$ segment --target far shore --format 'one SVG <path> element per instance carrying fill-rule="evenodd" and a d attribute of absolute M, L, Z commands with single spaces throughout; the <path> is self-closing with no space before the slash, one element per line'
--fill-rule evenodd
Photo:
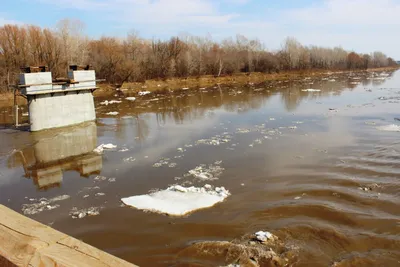
<path fill-rule="evenodd" d="M 122 92 L 129 94 L 134 94 L 141 91 L 158 92 L 169 90 L 169 91 L 197 89 L 211 87 L 218 85 L 242 85 L 252 83 L 256 84 L 272 81 L 286 81 L 298 79 L 302 77 L 306 77 L 315 78 L 325 76 L 330 74 L 347 73 L 374 72 L 393 71 L 399 69 L 400 66 L 396 66 L 392 67 L 374 68 L 364 70 L 317 70 L 295 71 L 287 71 L 273 74 L 256 72 L 250 73 L 239 73 L 231 75 L 216 77 L 209 75 L 198 77 L 178 78 L 174 78 L 163 80 L 160 79 L 148 80 L 144 82 L 124 83 L 121 88 Z M 109 84 L 104 83 L 99 85 L 99 89 L 94 92 L 94 97 L 102 97 L 112 95 L 116 93 L 116 87 Z M 13 92 L 2 92 L 0 95 L 0 108 L 8 107 L 12 107 L 14 99 Z M 26 99 L 17 96 L 17 105 L 26 105 L 27 103 Z"/>

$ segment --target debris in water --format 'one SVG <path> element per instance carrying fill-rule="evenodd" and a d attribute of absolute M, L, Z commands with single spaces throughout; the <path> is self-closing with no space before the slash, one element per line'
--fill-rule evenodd
<path fill-rule="evenodd" d="M 136 99 L 136 97 L 128 97 L 124 99 L 127 99 L 125 100 L 131 101 L 135 101 Z"/>
<path fill-rule="evenodd" d="M 115 112 L 109 112 L 105 114 L 108 115 L 115 116 L 119 114 L 119 112 L 113 111 Z"/>
<path fill-rule="evenodd" d="M 122 202 L 126 205 L 134 207 L 138 209 L 148 211 L 176 216 L 182 216 L 200 209 L 211 207 L 227 198 L 231 193 L 223 187 L 216 187 L 214 191 L 209 185 L 202 187 L 185 187 L 178 185 L 174 185 L 164 190 L 144 195 L 134 196 L 127 198 L 121 198 Z"/>
<path fill-rule="evenodd" d="M 265 245 L 251 241 L 249 242 L 255 244 L 245 244 L 237 243 L 234 241 L 230 242 L 224 241 L 207 241 L 203 242 L 199 242 L 191 245 L 187 248 L 178 253 L 178 258 L 183 260 L 188 259 L 201 262 L 202 260 L 207 259 L 209 263 L 215 263 L 206 266 L 218 266 L 222 263 L 227 267 L 238 267 L 242 266 L 251 267 L 260 267 L 274 266 L 277 267 L 288 266 L 286 257 L 279 256 L 270 248 Z M 186 266 L 193 266 L 188 261 Z"/>
<path fill-rule="evenodd" d="M 99 154 L 103 153 L 103 152 L 105 149 L 108 150 L 117 148 L 117 146 L 110 143 L 108 144 L 102 144 L 98 146 L 98 147 L 93 150 L 95 152 Z"/>
<path fill-rule="evenodd" d="M 121 152 L 126 152 L 130 150 L 128 148 L 124 148 L 118 151 Z"/>
<path fill-rule="evenodd" d="M 46 210 L 52 210 L 61 206 L 57 204 L 52 205 L 53 203 L 65 200 L 70 198 L 70 196 L 68 195 L 62 195 L 60 196 L 49 199 L 43 198 L 39 199 L 38 203 L 27 204 L 23 204 L 22 207 L 22 212 L 26 215 L 31 215 L 39 213 Z"/>
<path fill-rule="evenodd" d="M 109 177 L 108 182 L 116 182 L 116 178 L 110 178 Z"/>
<path fill-rule="evenodd" d="M 96 193 L 95 196 L 105 196 L 105 193 L 99 192 L 100 193 Z"/>

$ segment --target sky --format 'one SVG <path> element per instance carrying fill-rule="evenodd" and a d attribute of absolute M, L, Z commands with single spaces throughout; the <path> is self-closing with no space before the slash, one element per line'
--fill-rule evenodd
<path fill-rule="evenodd" d="M 0 25 L 10 23 L 39 25 L 43 27 L 54 28 L 58 21 L 65 18 L 80 19 L 85 25 L 85 33 L 94 39 L 104 35 L 122 37 L 135 30 L 143 38 L 159 38 L 163 39 L 178 35 L 210 36 L 217 41 L 240 34 L 261 40 L 269 50 L 279 49 L 285 37 L 294 37 L 305 45 L 338 46 L 361 53 L 366 53 L 379 50 L 400 61 L 400 15 L 400 0 L 211 0 L 1 0 Z"/>

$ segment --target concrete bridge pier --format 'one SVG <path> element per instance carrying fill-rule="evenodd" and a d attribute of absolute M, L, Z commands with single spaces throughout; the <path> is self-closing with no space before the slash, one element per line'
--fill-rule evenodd
<path fill-rule="evenodd" d="M 45 68 L 41 68 L 39 72 L 32 72 L 32 68 L 25 68 L 25 73 L 20 73 L 20 83 L 19 87 L 22 95 L 27 96 L 28 104 L 30 127 L 30 131 L 36 131 L 73 125 L 89 121 L 93 121 L 96 119 L 94 102 L 92 93 L 96 88 L 95 70 L 78 70 L 75 66 L 71 66 L 68 74 L 68 78 L 53 80 L 51 72 L 47 72 Z"/>

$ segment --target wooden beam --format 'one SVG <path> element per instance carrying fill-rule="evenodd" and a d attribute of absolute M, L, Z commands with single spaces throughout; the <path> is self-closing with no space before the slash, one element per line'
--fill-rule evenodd
<path fill-rule="evenodd" d="M 134 265 L 91 246 L 42 224 L 32 220 L 18 213 L 13 211 L 0 204 L 0 214 L 3 214 L 0 218 L 0 264 L 9 262 L 9 266 L 34 267 L 44 267 L 53 266 L 68 267 L 72 266 L 95 267 L 110 267 L 114 266 L 129 267 L 134 267 Z"/>

